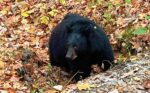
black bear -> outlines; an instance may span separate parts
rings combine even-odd
[[[49,51],[51,63],[53,65],[61,67],[66,69],[66,71],[71,71],[74,75],[76,72],[80,72],[82,73],[78,73],[74,78],[78,81],[82,76],[82,79],[90,75],[91,69],[91,65],[93,64],[97,64],[101,67],[102,67],[104,71],[110,68],[110,67],[114,62],[114,55],[111,46],[107,37],[103,30],[95,23],[87,18],[84,17],[76,14],[67,14],[64,18],[53,30],[50,37],[49,42]]]

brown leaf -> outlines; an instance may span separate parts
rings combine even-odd
[[[3,76],[4,76],[4,70],[0,70],[0,77]]]
[[[29,8],[29,4],[27,3],[22,3],[21,7],[20,8],[21,11],[23,12],[28,10]]]
[[[39,42],[40,42],[40,45],[38,45],[42,48],[45,48],[49,38],[47,37],[49,36],[44,36],[46,37],[41,38]]]
[[[73,90],[77,89],[77,85],[75,84],[71,84],[66,87],[70,89]]]
[[[0,70],[4,69],[4,63],[3,60],[2,62],[0,58]]]
[[[103,71],[102,68],[101,68],[96,64],[91,66],[93,74],[94,73],[99,73]]]
[[[40,1],[41,0],[27,0],[28,2],[31,6],[36,4],[36,3]]]
[[[117,5],[123,3],[123,0],[110,0],[112,4]]]
[[[127,73],[124,73],[122,77],[121,75],[121,78],[124,78],[134,74],[136,70],[137,72],[138,68],[137,68],[133,70],[132,70]]]
[[[144,87],[147,89],[150,89],[150,80],[146,80],[144,83]]]
[[[43,93],[60,93],[58,91],[54,90],[48,90]]]
[[[24,65],[28,73],[28,74],[32,75],[34,72],[34,68],[32,63],[29,63]]]
[[[123,93],[121,92],[120,92],[116,89],[113,90],[107,93]]]
[[[133,6],[137,6],[138,5],[138,1],[136,0],[132,0],[132,4]]]
[[[111,33],[110,38],[110,43],[113,45],[117,44],[118,42],[113,33],[112,35]]]
[[[9,88],[7,89],[8,93],[16,93],[15,89]]]

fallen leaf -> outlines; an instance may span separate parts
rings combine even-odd
[[[30,29],[27,31],[30,33],[35,33],[36,27],[34,25],[30,25]]]
[[[0,76],[3,76],[4,74],[4,70],[0,70]]]
[[[17,82],[13,83],[13,88],[18,89],[20,88],[22,84],[21,84]]]
[[[64,0],[59,0],[60,3],[64,5],[65,3],[66,5],[66,1]]]
[[[96,93],[103,93],[105,92],[99,89],[98,90],[97,88]]]
[[[6,15],[8,12],[8,10],[9,9],[5,8],[4,9],[0,11],[0,12],[2,15]]]
[[[27,11],[29,9],[29,5],[26,3],[22,3],[20,8],[21,10],[21,12]]]
[[[5,89],[10,88],[12,87],[10,83],[8,82],[7,82],[3,84],[3,88],[7,88]]]
[[[8,91],[4,90],[0,90],[0,93],[10,93]]]
[[[150,80],[146,80],[144,83],[144,88],[149,89],[150,89]]]
[[[141,80],[140,78],[136,77],[133,78],[133,79],[138,82]]]
[[[7,89],[8,93],[16,93],[15,89],[9,88]]]
[[[141,13],[138,15],[139,19],[143,19],[146,18],[146,14],[145,13]]]
[[[70,89],[73,90],[77,89],[77,85],[75,84],[71,84],[66,87]]]
[[[39,37],[35,37],[34,39],[33,37],[32,44],[35,45],[39,45],[39,42],[40,38]]]
[[[47,9],[47,4],[43,3],[41,5],[41,9]]]
[[[29,11],[25,11],[21,13],[21,16],[26,17],[30,16],[29,15]]]
[[[79,83],[78,82],[77,87],[80,91],[83,90],[89,89],[94,86],[92,85],[91,85],[88,83]]]
[[[0,58],[0,70],[3,70],[4,68],[4,63],[3,60],[2,62]]]
[[[58,93],[58,91],[54,90],[48,90],[43,93]]]
[[[61,91],[63,87],[62,85],[57,85],[52,87],[55,89]]]
[[[49,12],[48,13],[49,15],[53,17],[54,16],[58,13],[58,10],[54,9]]]
[[[138,5],[138,0],[132,0],[131,2],[133,6],[137,7]]]
[[[3,0],[0,0],[0,3],[3,3]]]
[[[28,20],[24,18],[21,20],[22,25],[23,24],[27,24],[28,22]]]
[[[99,73],[103,71],[102,68],[101,68],[96,64],[95,64],[91,66],[93,74],[94,73]]]
[[[131,61],[135,61],[139,59],[139,57],[135,56],[131,56],[130,59]]]
[[[138,71],[139,68],[135,68],[137,69],[132,70],[127,73],[124,73],[122,77],[121,75],[121,78],[124,78],[128,76],[132,75],[136,72],[134,71]]]
[[[110,0],[112,4],[117,5],[123,3],[123,0]]]
[[[124,23],[123,17],[122,19],[121,17],[116,19],[118,20],[116,21],[118,26],[121,25],[125,24]]]
[[[24,66],[26,69],[28,73],[28,74],[33,75],[34,73],[34,68],[32,63],[27,63],[29,64],[25,64]]]
[[[107,92],[110,93],[119,93],[117,89],[112,90],[114,91]]]
[[[16,2],[20,2],[24,0],[15,0]]]
[[[46,24],[47,25],[49,21],[49,17],[47,16],[43,16],[40,18],[40,22]]]

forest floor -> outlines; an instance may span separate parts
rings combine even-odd
[[[122,93],[126,92],[131,93],[148,93],[150,89],[150,58],[149,60],[150,52],[144,52],[150,49],[150,0],[0,0],[0,93],[54,93],[61,92],[68,93],[72,92],[103,93]],[[86,80],[73,84],[69,81],[70,77],[63,71],[58,67],[53,67],[50,65],[48,53],[48,40],[52,30],[63,18],[67,13],[76,13],[89,18],[95,22],[104,29],[109,39],[114,51],[115,55],[115,61],[118,65],[108,71],[95,76],[93,76]]]
[[[138,58],[136,57],[133,58],[128,62],[121,63],[115,66],[111,69],[110,70],[100,74],[89,77],[89,78],[82,81],[79,81],[76,85],[72,85],[68,86],[68,89],[70,89],[62,92],[64,93],[68,93],[65,91],[69,91],[69,93],[150,93],[150,55],[150,51],[146,53],[138,56]]]

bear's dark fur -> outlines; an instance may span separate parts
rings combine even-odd
[[[78,73],[75,77],[76,80],[79,80],[81,76],[82,78],[82,79],[90,75],[91,69],[91,65],[93,64],[97,64],[103,68],[105,70],[109,69],[112,64],[113,64],[114,58],[113,52],[111,46],[107,37],[101,28],[92,21],[87,18],[80,16],[76,14],[67,14],[64,18],[54,29],[51,34],[49,42],[49,51],[51,63],[53,65],[61,67],[66,69],[66,71],[70,71],[74,74],[78,71],[82,73]]]

